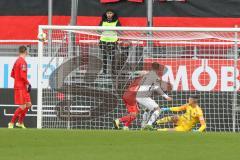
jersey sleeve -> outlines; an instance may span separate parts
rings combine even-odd
[[[170,111],[177,112],[181,111],[186,110],[187,106],[185,105],[178,107],[172,107],[171,106]]]
[[[155,90],[158,94],[162,96],[166,99],[169,97],[163,90],[161,87],[161,85],[158,85],[156,90]]]
[[[21,63],[20,66],[21,67],[20,70],[20,76],[22,80],[23,80],[25,84],[29,84],[29,81],[27,79],[27,64],[25,63]]]
[[[15,64],[11,71],[11,77],[14,78],[15,78]]]

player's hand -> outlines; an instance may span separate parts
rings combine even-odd
[[[30,83],[29,85],[28,83],[27,88],[28,93],[30,93],[32,88]]]
[[[167,101],[171,101],[174,100],[170,97],[166,98]]]
[[[161,108],[162,113],[163,112],[168,111],[170,111],[170,108],[166,107],[165,107]]]

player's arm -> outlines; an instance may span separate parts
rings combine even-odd
[[[171,107],[170,110],[170,111],[177,112],[186,110],[186,105],[182,105],[184,106],[175,107]]]
[[[206,123],[203,117],[202,121],[201,119],[200,121],[200,117],[199,120],[201,125],[199,129],[198,130],[199,132],[203,132],[206,128]]]
[[[11,77],[14,78],[15,78],[15,74],[14,71],[15,73],[14,68],[13,66],[11,73]]]
[[[202,111],[200,111],[198,118],[201,125],[199,129],[196,131],[203,132],[206,128],[206,123],[204,118],[203,115]]]
[[[27,79],[27,65],[25,64],[21,64],[20,75],[21,79],[23,80],[25,84],[29,85],[30,84],[28,80]]]
[[[184,106],[174,107],[169,107],[171,108],[165,107],[161,108],[162,111],[168,111],[177,112],[186,110],[186,105],[182,105]]]
[[[31,85],[27,79],[27,65],[26,64],[22,64],[21,67],[20,72],[20,76],[22,80],[23,81],[25,81],[23,82],[27,85],[26,88],[27,86],[27,91],[30,93],[32,89]]]
[[[156,90],[156,92],[166,99],[166,100],[170,101],[173,99],[167,95],[162,89],[160,85],[159,85]]]

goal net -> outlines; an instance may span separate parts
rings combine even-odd
[[[162,78],[162,88],[173,100],[167,101],[159,95],[155,94],[152,96],[160,106],[180,106],[187,103],[189,95],[197,95],[199,98],[199,105],[202,107],[207,124],[207,131],[239,131],[239,124],[240,120],[238,95],[239,89],[239,69],[240,69],[238,57],[239,34],[238,29],[204,28],[165,28],[113,27],[67,26],[39,26],[39,32],[47,34],[48,39],[44,42],[40,41],[38,45],[39,51],[38,55],[39,61],[38,78],[38,128],[63,128],[96,129],[113,129],[112,121],[116,118],[123,117],[127,112],[122,99],[123,94],[134,79],[140,76],[138,71],[149,71],[151,63],[156,62],[164,66]],[[143,111],[139,105],[141,111],[137,119],[130,127],[132,129],[140,129]],[[160,114],[160,118],[166,116],[183,113],[177,113],[167,112]],[[99,41],[103,36],[112,38],[106,42]],[[159,127],[173,127],[171,123]],[[118,39],[117,43],[109,41]]]

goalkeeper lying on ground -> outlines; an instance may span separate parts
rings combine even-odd
[[[184,105],[179,107],[161,108],[161,111],[165,112],[166,111],[170,111],[174,112],[185,111],[185,113],[181,115],[178,115],[165,117],[156,121],[157,126],[158,125],[169,122],[172,122],[176,124],[176,127],[174,128],[168,128],[158,129],[158,131],[191,131],[194,126],[199,122],[200,122],[201,126],[197,131],[201,132],[205,130],[206,126],[206,124],[203,115],[202,109],[199,107],[198,102],[198,98],[195,96],[191,96],[188,101],[190,101],[188,103]]]

